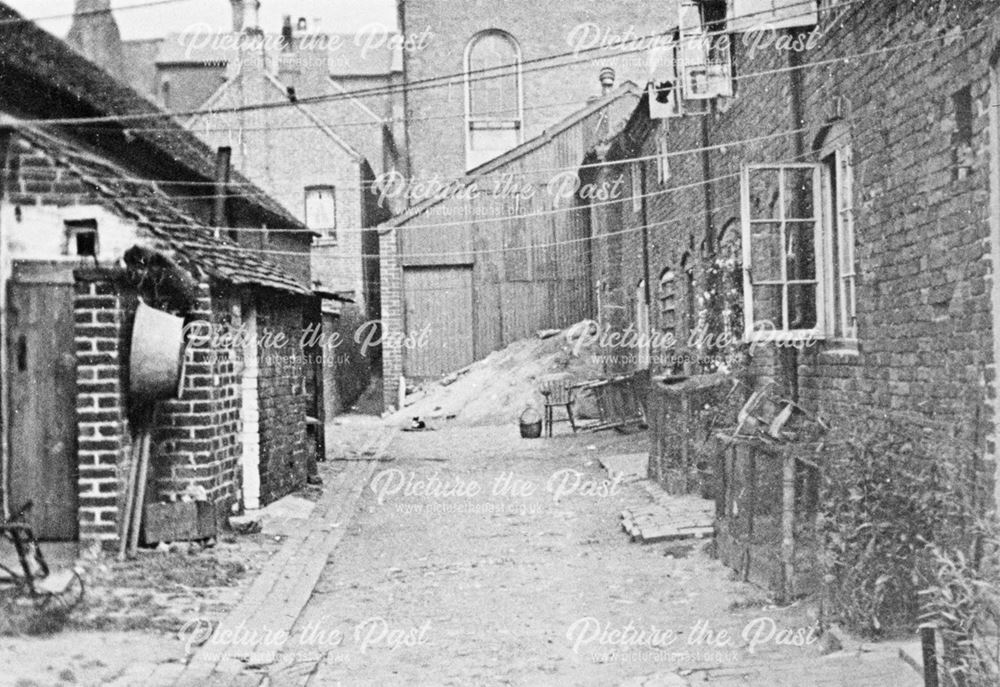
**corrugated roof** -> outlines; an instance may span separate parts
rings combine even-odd
[[[213,231],[185,212],[165,193],[155,185],[133,178],[122,168],[58,134],[35,127],[18,127],[19,134],[81,180],[115,213],[134,222],[149,232],[158,245],[182,256],[211,276],[236,285],[262,286],[302,295],[312,295],[310,288],[288,275],[280,268],[261,255],[223,238],[216,238]]]

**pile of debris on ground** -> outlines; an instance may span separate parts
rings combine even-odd
[[[633,542],[650,543],[691,539],[712,538],[714,533],[715,503],[692,495],[672,495],[663,490],[656,482],[648,478],[649,452],[601,456],[600,461],[611,479],[617,482],[639,482],[646,490],[648,499],[621,512],[621,526]]]
[[[542,381],[564,378],[574,383],[602,377],[602,366],[587,343],[587,338],[579,339],[579,332],[589,323],[583,322],[563,330],[545,330],[530,338],[517,341],[479,361],[436,381],[421,384],[407,394],[403,407],[392,419],[402,422],[417,417],[435,424],[444,423],[467,426],[511,424],[528,405],[540,410],[544,402],[537,388]],[[573,410],[580,418],[595,417],[593,404],[585,394],[581,394]]]

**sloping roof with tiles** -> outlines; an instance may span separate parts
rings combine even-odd
[[[213,277],[236,285],[261,286],[301,295],[313,295],[312,291],[262,255],[216,235],[213,229],[206,226],[186,212],[154,183],[131,176],[124,170],[93,152],[56,134],[37,127],[18,127],[18,133],[35,148],[78,179],[89,190],[88,197],[98,199],[110,210],[146,230],[157,246],[176,254]]]
[[[29,21],[0,1],[0,108],[25,119],[45,119],[103,117],[127,117],[120,122],[111,121],[72,127],[74,138],[87,140],[108,151],[114,148],[139,160],[168,163],[177,170],[177,181],[213,181],[215,173],[216,153],[157,106],[86,59],[65,43]],[[248,191],[245,197],[234,198],[233,203],[242,203],[271,227],[306,228],[282,206],[234,170],[231,176],[232,184]],[[163,115],[137,120],[126,119],[131,115]]]

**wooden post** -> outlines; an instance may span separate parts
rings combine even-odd
[[[142,516],[145,503],[145,496],[147,483],[152,427],[142,429],[137,479],[135,491],[135,500],[127,551],[130,556],[136,554],[142,522]]]
[[[690,404],[689,393],[686,391],[681,391],[681,415],[679,424],[682,429],[682,434],[680,438],[681,450],[681,465],[683,477],[682,481],[684,494],[690,493],[690,474],[691,470],[690,459],[690,437],[691,433],[690,412]]]
[[[132,525],[138,457],[140,453],[141,435],[137,434],[132,444],[125,489],[125,502],[119,532],[120,539],[118,557],[119,562],[125,560]]]
[[[922,626],[920,630],[924,683],[924,687],[938,687],[939,683],[938,679],[938,675],[936,651],[935,630],[933,626]]]
[[[752,562],[752,546],[753,542],[755,513],[757,506],[756,452],[752,443],[746,442],[745,486],[747,496],[745,504],[746,518],[746,540],[744,546],[744,567],[742,579],[745,583],[749,581]]]
[[[783,599],[786,603],[790,602],[794,595],[795,515],[795,501],[796,493],[795,484],[796,462],[793,448],[785,448],[782,452],[783,463],[782,518],[782,541],[781,552],[783,567],[783,578],[782,591]]]

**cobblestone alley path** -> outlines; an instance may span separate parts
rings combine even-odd
[[[617,523],[620,510],[649,499],[641,484],[623,484],[611,489],[597,455],[644,450],[645,437],[602,433],[523,441],[508,427],[400,433],[374,472],[351,521],[333,524],[348,527],[271,673],[270,682],[352,687],[363,685],[759,685],[766,687],[782,685],[919,685],[916,674],[889,653],[842,652],[822,657],[818,641],[804,647],[812,621],[801,609],[774,609],[760,590],[732,580],[728,570],[697,547],[630,544]],[[778,645],[779,634],[791,643]]]

